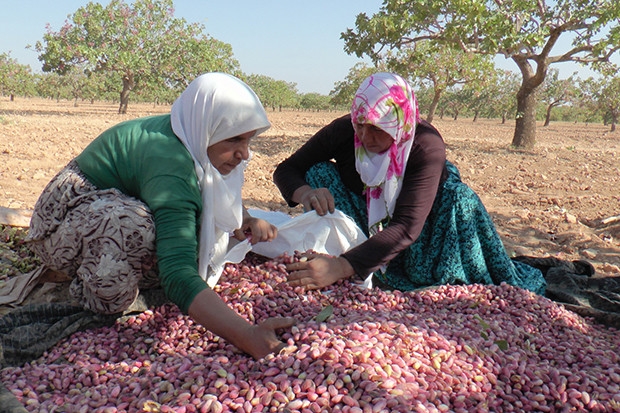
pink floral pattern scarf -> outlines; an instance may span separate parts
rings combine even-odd
[[[383,225],[387,224],[393,215],[395,205],[402,186],[402,180],[409,155],[414,139],[415,129],[419,119],[418,103],[410,86],[401,76],[389,73],[377,73],[366,78],[357,91],[351,107],[352,124],[371,124],[388,133],[393,139],[393,143],[387,151],[376,154],[366,151],[356,132],[355,137],[356,168],[365,186],[368,214],[368,227],[371,235],[375,234],[383,229]]]

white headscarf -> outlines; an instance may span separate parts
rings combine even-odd
[[[206,73],[193,80],[186,89],[173,104],[171,110],[171,121],[173,131],[191,154],[194,162],[203,201],[200,229],[199,252],[199,273],[205,281],[209,275],[209,266],[218,276],[225,264],[224,257],[227,251],[230,232],[242,227],[243,211],[241,191],[247,160],[243,162],[227,175],[220,174],[210,161],[207,154],[208,147],[224,140],[255,130],[255,136],[267,130],[270,126],[266,113],[259,99],[250,87],[234,76],[222,73]]]
[[[414,138],[416,126],[419,121],[419,113],[417,101],[409,84],[400,76],[390,73],[376,73],[365,79],[357,90],[351,109],[351,117],[353,124],[371,124],[388,133],[394,139],[391,147],[383,153],[375,154],[367,152],[356,133],[354,137],[356,158],[356,169],[365,185],[370,235],[375,234],[383,229],[383,223],[391,219],[402,185],[402,180]]]

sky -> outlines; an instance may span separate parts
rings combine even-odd
[[[189,23],[199,23],[203,25],[207,34],[232,46],[233,53],[244,73],[265,75],[277,80],[295,83],[300,93],[318,93],[328,95],[335,83],[344,80],[350,69],[358,62],[371,62],[346,53],[340,35],[349,28],[355,29],[355,19],[358,14],[364,12],[370,16],[380,9],[383,0],[174,0],[175,17],[184,19]],[[53,31],[58,31],[70,15],[79,8],[88,4],[89,0],[0,0],[0,53],[7,53],[20,64],[30,65],[33,71],[40,72],[41,66],[34,48],[35,43],[42,40],[49,22]],[[108,0],[97,0],[102,4],[108,4]],[[25,49],[30,44],[33,49]]]
[[[232,46],[234,57],[239,61],[241,69],[245,74],[258,74],[296,84],[298,92],[328,94],[337,82],[344,80],[351,68],[358,62],[370,63],[369,59],[347,54],[344,50],[344,42],[339,36],[349,28],[355,29],[355,17],[362,12],[371,16],[381,8],[382,0],[174,0],[175,17],[184,19],[189,23],[200,23],[209,35]],[[42,40],[48,23],[54,31],[58,31],[71,14],[90,1],[84,0],[0,0],[0,53],[7,53],[20,64],[30,65],[34,72],[40,72],[41,66],[34,48],[36,42]],[[566,78],[579,69],[582,79],[592,74],[576,65],[564,63],[552,66],[560,69],[560,78]],[[499,56],[495,60],[498,67],[519,73],[518,69],[512,61]],[[97,0],[103,4],[108,4],[108,0]]]

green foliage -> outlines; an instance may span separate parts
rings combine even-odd
[[[5,53],[0,53],[0,95],[9,95],[32,96],[35,92],[33,85],[30,81],[32,74],[29,66],[19,64],[15,59],[11,58],[9,54]]]
[[[416,78],[420,84],[427,85],[433,89],[433,97],[427,111],[427,121],[432,122],[435,110],[444,92],[455,86],[468,84],[471,89],[484,89],[485,83],[489,82],[494,66],[492,60],[487,56],[465,52],[454,48],[437,45],[427,40],[422,40],[413,45],[406,46],[394,53],[389,53],[386,58],[388,67],[406,77]]]
[[[599,97],[599,104],[602,109],[609,118],[613,124],[616,124],[620,115],[620,77],[603,78],[602,88]]]
[[[514,119],[516,111],[516,101],[515,97],[519,89],[520,83],[517,75],[509,71],[503,71],[499,70],[493,72],[490,82],[486,84],[485,94],[488,99],[486,103],[486,115],[490,117],[496,117],[501,118],[504,122],[509,118]]]
[[[329,96],[323,95],[316,93],[306,93],[301,96],[300,103],[300,107],[307,110],[328,110],[332,108],[331,100]]]
[[[573,42],[574,48],[555,61],[568,61],[577,58],[585,60],[586,56],[604,61],[605,55],[620,48],[620,29],[617,24],[620,12],[617,2],[585,0],[524,0],[505,2],[482,0],[425,0],[423,4],[399,0],[385,0],[380,10],[370,18],[365,14],[357,15],[356,30],[349,29],[340,35],[345,41],[345,50],[360,57],[364,55],[377,59],[384,50],[396,49],[429,39],[440,46],[453,45],[465,51],[487,54],[502,54],[507,57],[520,56],[531,59],[544,45],[553,46],[561,33],[574,32],[579,34]]]
[[[538,91],[539,100],[544,106],[544,114],[545,126],[549,125],[552,118],[552,109],[570,103],[574,100],[578,93],[576,86],[576,81],[574,77],[577,74],[566,79],[559,79],[559,71],[556,69],[550,69],[543,83]]]
[[[372,74],[382,71],[388,70],[369,66],[364,63],[356,63],[349,71],[345,79],[335,84],[334,89],[330,92],[331,104],[336,107],[340,107],[349,108],[358,88],[365,79]]]
[[[356,64],[343,81],[335,83],[328,97],[313,93],[300,95],[295,84],[259,75],[245,76],[240,70],[231,46],[204,34],[204,27],[174,17],[172,0],[111,0],[106,6],[92,1],[69,15],[66,24],[54,31],[51,26],[36,47],[46,73],[32,74],[29,67],[19,64],[7,54],[0,53],[0,95],[49,97],[58,100],[99,100],[119,102],[131,92],[131,100],[170,104],[193,78],[204,72],[217,70],[237,75],[247,81],[257,93],[266,107],[276,111],[285,108],[302,108],[308,110],[348,109],[356,89],[364,78],[377,71],[396,71],[412,81],[422,111],[430,114],[434,100],[439,99],[437,110],[453,115],[497,117],[522,120],[529,116],[527,108],[517,106],[517,93],[523,85],[538,98],[533,114],[542,121],[546,109],[554,105],[548,119],[590,122],[599,121],[614,122],[614,86],[603,84],[616,76],[617,69],[606,60],[620,47],[619,2],[586,0],[521,0],[509,2],[434,0],[407,2],[400,0],[385,0],[379,12],[372,16],[358,14],[355,28],[342,33],[346,52],[373,57],[374,65]],[[603,83],[558,78],[557,72],[549,68],[550,64],[569,60],[590,64],[604,75]],[[489,56],[497,54],[513,59],[520,69],[521,81],[513,72],[496,72],[490,65]],[[570,36],[574,39],[571,49],[557,56],[550,55],[559,37]],[[562,92],[570,92],[572,96],[558,97]]]
[[[259,97],[263,106],[270,108],[275,111],[277,109],[281,110],[284,107],[293,108],[298,106],[298,97],[296,84],[274,79],[264,75],[250,75],[245,80],[248,85],[252,88]]]
[[[615,68],[609,62],[609,58],[620,49],[620,7],[617,1],[602,0],[522,0],[503,2],[484,0],[426,0],[422,3],[398,0],[384,0],[381,10],[371,17],[360,13],[356,19],[356,29],[348,29],[340,35],[345,42],[345,52],[361,57],[367,55],[376,63],[387,55],[408,49],[414,51],[407,59],[414,57],[419,61],[425,58],[433,62],[433,58],[416,49],[419,44],[429,41],[438,49],[453,47],[467,53],[490,55],[502,55],[513,60],[518,67],[523,79],[517,95],[517,122],[513,144],[517,147],[527,147],[533,145],[535,132],[535,108],[536,100],[532,98],[545,79],[550,64],[570,61],[593,65],[599,69],[613,72]],[[551,54],[561,36],[572,36],[574,40],[570,49],[555,56]],[[408,64],[409,60],[403,59],[402,64]]]
[[[620,118],[620,76],[607,76],[599,79],[589,78],[580,83],[580,89],[582,96],[581,102],[586,111],[593,117],[597,115],[601,117],[606,124],[611,124],[611,129],[613,132]]]
[[[42,41],[36,43],[35,49],[40,52],[39,60],[43,62],[43,71],[66,75],[76,68],[89,76],[94,73],[112,73],[120,80],[116,89],[120,94],[121,105],[127,105],[129,91],[139,92],[157,85],[166,85],[171,89],[182,90],[195,76],[208,71],[221,71],[239,74],[239,64],[233,57],[231,46],[216,40],[203,33],[204,27],[198,24],[189,24],[183,19],[173,18],[173,0],[136,0],[129,4],[121,0],[113,0],[106,6],[92,2],[78,9],[57,33],[49,28]]]

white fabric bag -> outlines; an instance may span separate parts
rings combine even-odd
[[[270,242],[263,242],[255,244],[252,248],[253,252],[270,258],[274,258],[281,255],[285,252],[292,256],[295,251],[304,252],[308,250],[337,256],[360,244],[367,239],[365,235],[352,219],[337,209],[334,213],[320,216],[313,210],[292,218],[282,213],[256,210],[248,210],[250,214],[255,217],[264,219],[278,228],[278,236]]]
[[[272,259],[284,254],[293,255],[296,251],[303,252],[310,250],[321,253],[337,256],[364,242],[368,238],[350,217],[338,210],[331,214],[320,216],[314,211],[310,211],[296,217],[292,217],[280,212],[252,209],[248,210],[251,216],[266,220],[278,228],[278,236],[270,242],[261,242],[252,246],[247,240],[238,243],[229,249],[225,257],[225,262],[237,263],[242,261],[247,253],[251,251]],[[210,274],[206,281],[211,288],[219,281],[223,267]]]

